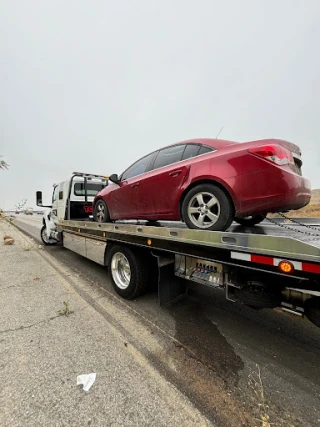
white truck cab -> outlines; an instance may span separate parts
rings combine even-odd
[[[53,185],[52,205],[46,207],[42,203],[42,191],[37,191],[36,196],[37,202],[37,206],[48,208],[43,215],[43,226],[41,232],[41,238],[45,244],[57,244],[56,233],[56,224],[61,220],[91,221],[92,217],[92,203],[96,194],[108,185],[108,176],[104,176],[77,172],[74,172],[70,179]]]

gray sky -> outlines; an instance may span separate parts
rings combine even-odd
[[[320,2],[316,0],[243,0],[239,1],[189,0],[90,1],[0,0],[0,153],[10,165],[10,171],[0,171],[0,207],[10,209],[23,198],[28,198],[27,206],[35,206],[35,191],[42,190],[50,199],[53,183],[65,179],[75,170],[101,174],[119,173],[144,154],[168,144],[195,137],[215,137],[223,125],[221,138],[240,141],[277,137],[297,143],[303,149],[304,175],[311,179],[313,188],[320,188],[320,57],[319,53],[320,31]]]

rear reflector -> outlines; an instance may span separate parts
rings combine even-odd
[[[292,263],[287,261],[281,261],[278,266],[281,271],[285,273],[290,273],[294,271],[294,267]]]
[[[291,273],[295,270],[307,272],[309,273],[320,274],[320,264],[313,263],[288,260],[281,259],[272,257],[238,252],[231,252],[231,258],[233,259],[272,266],[279,268],[281,272],[287,273]]]
[[[287,149],[279,145],[267,145],[251,148],[249,150],[250,153],[256,156],[279,165],[285,165],[289,164],[294,165],[294,160],[291,152]]]

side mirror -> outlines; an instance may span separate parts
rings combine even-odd
[[[51,205],[47,206],[46,204],[44,207],[42,200],[42,193],[41,191],[37,191],[36,194],[36,202],[37,206],[50,208],[53,206]]]
[[[42,193],[41,191],[37,191],[36,194],[36,202],[37,206],[43,207],[41,206],[43,206],[42,201]]]
[[[109,176],[109,180],[114,183],[118,185],[119,185],[120,181],[121,182],[117,174],[113,174]]]

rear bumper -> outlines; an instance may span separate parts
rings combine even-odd
[[[235,194],[239,195],[238,204],[237,215],[262,214],[300,209],[308,204],[311,198],[311,184],[309,180],[290,171],[285,170],[281,168],[271,166],[264,170],[253,174],[240,176],[236,179],[234,188]]]

